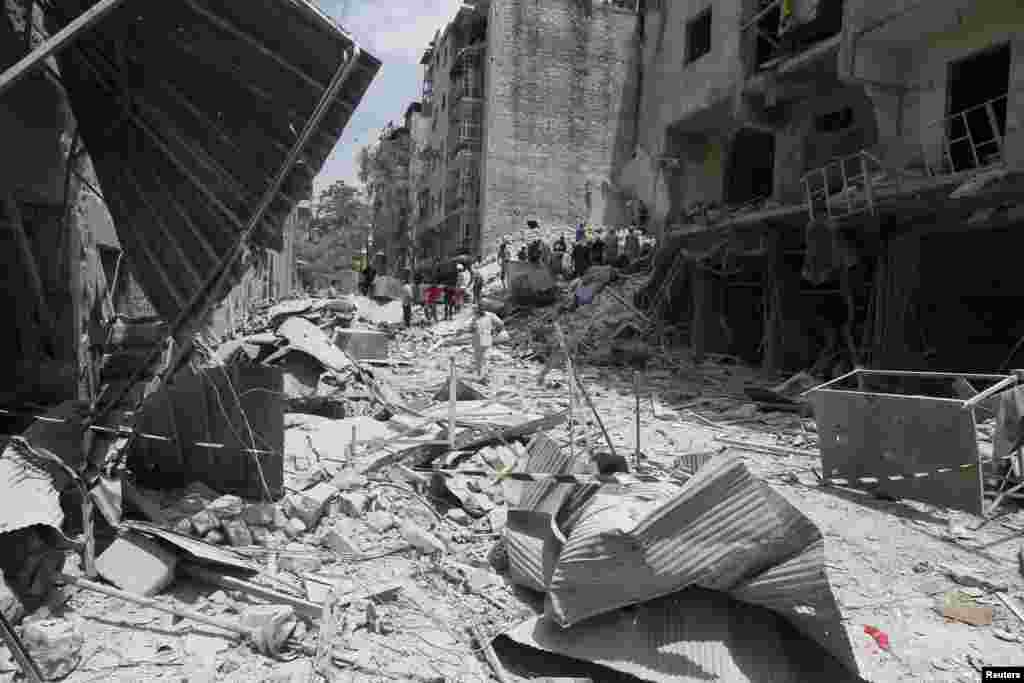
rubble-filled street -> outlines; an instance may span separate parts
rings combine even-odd
[[[878,681],[975,681],[982,665],[1010,665],[1019,658],[1024,622],[1018,553],[1024,516],[1013,510],[984,525],[972,514],[821,484],[817,426],[799,397],[810,377],[784,383],[721,356],[698,363],[684,350],[651,347],[646,323],[628,302],[647,276],[619,276],[592,292],[592,302],[569,310],[567,295],[548,307],[516,309],[505,319],[510,338],[495,348],[486,382],[476,374],[466,332],[474,314],[469,307],[445,322],[402,328],[400,307],[363,298],[295,300],[265,310],[215,355],[229,364],[242,357],[279,366],[285,375],[284,498],[278,503],[244,500],[197,481],[180,491],[131,487],[117,539],[99,532],[98,583],[85,578],[78,554],[68,550],[59,589],[24,620],[22,640],[46,678],[67,674],[67,680],[307,681],[315,678],[352,681],[679,680],[766,680],[807,681],[823,675]],[[577,344],[575,392],[564,364],[539,381],[538,330],[557,322]],[[784,410],[749,399],[751,386],[775,393]],[[9,592],[3,608],[10,619],[22,608]],[[18,663],[9,651],[4,677],[14,681]],[[332,333],[351,340],[331,345]]]
[[[1,0],[0,54],[0,352],[0,683],[171,681],[175,683],[711,683],[966,683],[1024,679],[1024,328],[1018,279],[1024,196],[1024,3],[1001,0],[672,0]]]

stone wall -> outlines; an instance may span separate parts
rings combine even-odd
[[[577,0],[503,0],[491,4],[488,25],[484,167],[481,174],[482,193],[481,244],[484,256],[494,253],[503,234],[519,234],[531,219],[547,229],[573,225],[588,217],[594,224],[617,223],[623,218],[621,203],[613,191],[603,195],[601,189],[632,157],[636,125],[638,60],[637,15],[602,3]],[[589,186],[592,194],[589,212],[586,195]]]

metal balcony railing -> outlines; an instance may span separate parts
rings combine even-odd
[[[1005,145],[1004,141],[1007,103],[1007,95],[1003,95],[931,123],[925,129],[925,138],[922,142],[925,166],[929,175],[934,176],[984,168],[1005,162]]]
[[[853,155],[834,160],[819,168],[806,173],[802,179],[808,213],[811,220],[838,219],[861,213],[874,214],[875,210],[873,174],[884,170],[880,161],[865,151],[861,151]]]

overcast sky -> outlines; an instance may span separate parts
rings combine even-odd
[[[417,96],[420,86],[420,57],[437,30],[442,29],[461,5],[461,0],[315,0],[322,10],[340,23],[360,45],[384,63],[347,126],[342,137],[315,182],[315,193],[339,179],[358,185],[355,158],[359,148],[374,141],[389,121],[400,122],[406,108]]]

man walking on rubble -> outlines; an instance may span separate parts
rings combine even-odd
[[[412,285],[407,277],[402,287],[402,297],[403,317],[406,329],[407,328],[411,327],[412,315],[412,310],[414,295]]]
[[[501,333],[504,329],[504,322],[496,315],[485,310],[478,304],[475,308],[475,316],[473,320],[473,342],[476,371],[481,381],[485,383],[489,381],[488,357],[494,344],[496,333]]]
[[[625,255],[630,263],[634,262],[639,257],[640,251],[640,245],[639,238],[636,232],[635,226],[630,226],[625,241]]]

